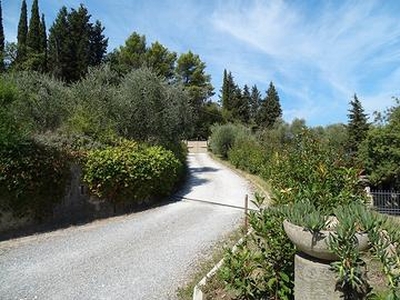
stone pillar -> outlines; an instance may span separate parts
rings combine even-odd
[[[294,290],[295,300],[340,300],[342,293],[335,289],[337,280],[334,271],[330,270],[330,262],[325,262],[321,260],[315,259],[302,253],[298,253],[295,257],[295,283]]]

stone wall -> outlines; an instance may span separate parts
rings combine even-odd
[[[59,227],[79,223],[85,222],[99,218],[108,217],[114,215],[114,209],[113,205],[106,201],[95,198],[89,195],[87,187],[82,184],[82,172],[81,167],[75,163],[70,167],[70,180],[65,190],[65,195],[60,203],[54,207],[52,216],[51,216],[39,223],[33,220],[28,216],[17,218],[11,211],[6,208],[0,208],[0,240],[11,237]]]

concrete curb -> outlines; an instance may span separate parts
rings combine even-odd
[[[204,300],[206,299],[204,294],[201,289],[202,286],[206,285],[207,281],[213,276],[216,274],[216,273],[221,267],[225,259],[221,259],[207,274],[207,275],[202,278],[195,286],[193,290],[193,300]],[[253,231],[249,230],[246,236],[240,239],[235,245],[232,249],[233,253],[237,251],[238,246],[242,244],[247,236]]]

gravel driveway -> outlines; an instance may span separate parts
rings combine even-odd
[[[183,284],[192,271],[197,261],[209,253],[213,244],[237,225],[243,215],[243,211],[225,207],[184,200],[138,213],[97,221],[84,225],[8,241],[0,242],[0,299],[159,299],[175,299],[176,289]],[[179,194],[187,198],[193,198],[242,206],[245,193],[252,194],[249,184],[233,172],[211,159],[204,153],[189,154],[190,179]]]

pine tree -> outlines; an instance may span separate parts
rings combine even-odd
[[[282,111],[280,103],[278,94],[272,82],[271,82],[265,98],[262,102],[256,118],[256,122],[259,127],[270,128],[275,124],[275,122],[279,120],[282,115]]]
[[[199,55],[192,53],[190,50],[188,53],[184,53],[179,56],[177,62],[175,71],[177,75],[177,78],[189,95],[190,104],[193,115],[193,119],[196,124],[199,124],[198,120],[201,118],[201,111],[206,103],[206,100],[213,95],[213,87],[211,83],[211,76],[205,72],[206,64],[200,59]],[[195,135],[196,137],[199,130],[199,127],[195,125]]]
[[[159,75],[166,78],[170,80],[173,78],[174,74],[175,63],[178,55],[174,52],[170,52],[168,49],[158,42],[154,42],[151,46],[146,53],[146,66],[152,70]]]
[[[3,25],[2,10],[2,4],[0,0],[0,72],[4,71],[5,67],[4,63],[5,49],[5,41]]]
[[[366,137],[369,127],[367,116],[364,112],[362,105],[355,93],[353,100],[349,103],[351,107],[349,109],[347,130],[348,132],[348,149],[350,153],[354,153],[358,151],[359,146]]]
[[[18,26],[17,45],[17,58],[16,60],[18,64],[22,63],[25,60],[26,56],[26,48],[28,28],[27,15],[27,8],[26,1],[24,0],[22,1],[20,17]]]
[[[29,23],[29,29],[28,29],[26,42],[28,54],[39,54],[41,51],[41,47],[40,34],[41,36],[40,27],[40,17],[39,13],[38,0],[34,0],[32,4],[31,13],[31,17]]]
[[[133,32],[128,38],[125,42],[125,45],[121,46],[117,52],[118,67],[122,73],[126,73],[133,69],[137,69],[143,66],[145,62],[146,48],[146,37],[137,33],[138,32]]]

